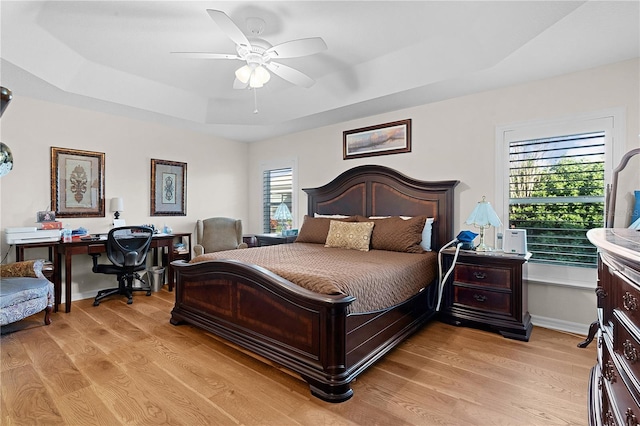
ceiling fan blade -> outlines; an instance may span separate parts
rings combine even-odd
[[[214,21],[226,34],[232,41],[238,45],[248,48],[251,46],[246,36],[239,28],[230,18],[230,17],[223,12],[218,10],[208,9],[206,10],[210,16]]]
[[[271,71],[275,74],[284,79],[294,84],[308,88],[312,86],[316,82],[305,74],[297,70],[282,64],[277,63],[273,62],[268,62],[265,66]]]
[[[233,88],[236,89],[244,89],[248,87],[249,82],[244,83],[237,78],[235,78],[233,84]]]
[[[323,51],[327,49],[327,46],[323,39],[319,37],[312,37],[314,38],[309,38],[294,40],[282,43],[272,47],[266,50],[265,54],[269,54],[273,58],[291,58],[311,55]]]
[[[233,54],[220,54],[204,52],[169,52],[172,54],[182,57],[186,58],[201,59],[242,59],[238,56]]]

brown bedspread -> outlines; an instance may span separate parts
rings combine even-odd
[[[191,263],[210,260],[233,259],[247,263],[261,266],[282,277],[308,290],[324,294],[343,294],[357,297],[349,311],[355,313],[375,311],[393,306],[404,301],[432,282],[437,274],[437,255],[433,252],[417,253],[404,253],[378,250],[362,251],[325,247],[321,244],[295,243],[203,254],[193,259]]]

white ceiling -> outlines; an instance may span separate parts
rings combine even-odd
[[[0,1],[1,24],[1,85],[12,90],[15,97],[22,95],[192,129],[233,140],[249,142],[477,92],[640,57],[640,2],[636,1],[291,1],[220,2],[216,1]],[[262,88],[256,91],[259,114],[254,114],[254,93],[249,90],[233,90],[234,70],[243,64],[237,60],[186,59],[168,53],[174,51],[198,51],[235,54],[235,46],[206,13],[207,8],[222,10],[246,33],[246,18],[259,17],[267,23],[262,37],[274,45],[290,40],[311,37],[323,37],[329,49],[313,56],[278,60],[311,76],[317,83],[309,89],[297,87],[275,76]]]

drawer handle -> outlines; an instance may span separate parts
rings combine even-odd
[[[631,341],[627,339],[623,344],[623,353],[626,359],[631,363],[635,363],[638,359],[638,354],[636,349],[633,345]]]
[[[599,286],[595,289],[596,296],[600,299],[603,299],[607,297],[608,295],[604,288]]]
[[[623,298],[623,305],[626,310],[631,311],[635,311],[637,308],[637,299],[627,291],[624,295]]]
[[[487,275],[486,273],[482,272],[477,272],[477,271],[473,273],[473,274],[475,278],[481,280],[486,279]]]
[[[626,426],[636,426],[638,425],[638,421],[631,408],[627,408],[625,415],[625,422]]]
[[[604,416],[604,425],[607,426],[615,426],[615,422],[613,414],[611,411],[612,410],[608,410],[606,414]]]
[[[615,369],[612,361],[608,361],[604,367],[603,375],[607,381],[611,383],[615,383],[617,381],[615,371]]]
[[[484,295],[474,294],[474,299],[479,302],[483,302],[486,301],[487,297],[487,296]]]

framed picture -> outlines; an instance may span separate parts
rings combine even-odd
[[[411,152],[411,119],[399,121],[373,126],[346,131],[343,132],[343,159],[357,158],[398,153]]]
[[[150,216],[186,216],[186,180],[187,164],[179,162],[151,159],[151,193],[150,197],[151,203]]]
[[[55,212],[56,217],[105,217],[104,183],[104,169],[105,153],[51,147],[51,194],[52,208]]]

